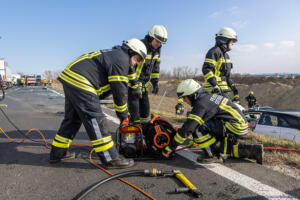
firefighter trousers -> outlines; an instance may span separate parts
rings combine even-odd
[[[140,98],[137,96],[132,94],[131,91],[132,90],[129,90],[128,99],[128,109],[130,114],[130,118],[131,122],[140,123],[145,123],[149,121],[150,119],[150,104],[148,94],[148,92],[142,92],[142,98]]]
[[[59,159],[65,156],[68,149],[72,141],[75,137],[81,126],[82,123],[85,128],[93,147],[95,151],[98,155],[103,163],[105,163],[118,158],[118,153],[114,144],[112,137],[109,133],[108,128],[107,121],[104,114],[101,109],[98,96],[81,91],[65,84],[63,84],[63,87],[65,95],[65,113],[64,118],[56,135],[53,141],[50,155],[50,159]]]

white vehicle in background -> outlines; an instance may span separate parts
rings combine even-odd
[[[287,110],[263,109],[252,111],[250,110],[245,113],[256,117],[256,123],[251,128],[253,132],[266,135],[277,138],[289,140],[300,144],[300,110]]]
[[[0,74],[1,78],[0,79],[6,87],[11,87],[12,85],[12,74],[11,69],[7,66],[7,62],[4,60],[6,59],[0,58]]]

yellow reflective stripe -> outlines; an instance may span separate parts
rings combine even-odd
[[[128,76],[129,80],[135,80],[136,78],[136,74],[134,72],[133,74],[129,74]]]
[[[210,139],[212,136],[209,134],[207,134],[199,138],[194,138],[194,141],[197,143],[201,143],[205,141],[206,140]]]
[[[187,139],[182,137],[181,137],[179,133],[177,131],[177,133],[174,138],[174,139],[177,143],[181,144]]]
[[[72,140],[61,136],[58,134],[56,134],[55,139],[56,139],[63,142],[67,143],[72,142]]]
[[[225,61],[224,57],[221,57],[217,62],[215,66],[215,75],[218,77],[220,77],[220,69],[222,65]]]
[[[235,95],[233,96],[235,97],[239,97],[239,95],[237,94]]]
[[[233,157],[235,158],[239,158],[238,147],[239,144],[235,144],[237,145],[233,145]]]
[[[128,83],[128,77],[124,76],[112,75],[114,76],[108,76],[108,80],[109,82],[118,81],[122,81]]]
[[[203,119],[202,118],[198,116],[193,114],[189,114],[187,118],[190,119],[192,119],[196,121],[201,125],[205,124],[204,123]]]
[[[208,80],[213,77],[214,77],[214,75],[211,71],[206,74],[204,76],[205,79]]]
[[[132,85],[129,81],[128,86],[129,87],[133,89],[137,89],[136,88],[140,87],[140,84],[136,83],[138,84]]]
[[[219,106],[222,110],[224,110],[228,112],[236,119],[241,123],[245,123],[244,119],[243,118],[239,113],[239,112],[232,108],[231,106],[227,105],[227,103],[228,99],[226,98],[224,98]]]
[[[136,75],[137,79],[139,79],[142,69],[145,63],[145,59],[141,62],[139,62],[139,63],[136,70]]]
[[[199,148],[205,148],[209,146],[210,146],[216,142],[216,141],[215,137],[212,137],[211,139],[203,143],[199,144],[198,143]]]
[[[223,154],[227,154],[228,138],[228,137],[227,135],[224,139],[224,149]]]
[[[100,152],[110,149],[112,146],[113,148],[114,142],[112,141],[107,144],[102,146],[96,147],[94,147],[95,152]]]
[[[216,63],[216,61],[212,59],[207,58],[206,57],[204,62],[213,64],[214,66]]]
[[[71,143],[61,143],[54,140],[53,141],[52,146],[54,146],[60,148],[69,148],[70,144]]]
[[[151,59],[159,59],[159,55],[157,54]]]
[[[152,59],[152,54],[147,54],[145,58],[146,59]]]
[[[76,59],[65,68],[69,69],[74,65],[79,62],[85,59],[89,58],[89,59],[99,55],[102,54],[100,50],[98,51],[96,51],[90,54],[85,54]]]
[[[74,72],[69,69],[65,69],[63,72],[67,74],[69,76],[78,81],[82,82],[91,87],[93,87],[93,85],[84,77]]]
[[[248,133],[248,128],[240,129],[236,128],[238,127],[231,126],[233,125],[228,122],[226,122],[225,125],[226,128],[232,132],[238,135],[244,135]]]
[[[145,118],[140,117],[141,120],[146,120],[150,119],[150,116],[149,116]]]
[[[84,84],[81,83],[71,79],[63,74],[62,75],[61,73],[59,77],[63,80],[74,86],[86,91],[93,93],[93,94],[97,95],[97,93],[95,89],[84,85]]]
[[[116,111],[119,112],[123,112],[127,110],[127,103],[123,104],[125,105],[119,106],[115,104],[114,105]]]
[[[159,78],[160,74],[159,76],[159,73],[152,73],[151,76],[151,78]]]
[[[109,136],[96,140],[91,141],[91,142],[93,146],[98,145],[105,143],[106,143],[112,140],[112,137],[110,136]]]
[[[109,91],[111,89],[109,84],[108,84],[104,86],[99,88],[100,89],[95,90],[97,91],[97,95],[99,96],[103,94],[105,92]]]

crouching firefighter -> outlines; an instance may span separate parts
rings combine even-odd
[[[83,123],[90,140],[95,151],[106,168],[123,168],[132,166],[134,164],[133,160],[120,158],[111,135],[109,134],[107,121],[103,112],[100,106],[99,99],[103,99],[112,93],[117,116],[123,124],[128,124],[127,98],[128,88],[128,76],[139,62],[144,59],[147,53],[145,45],[139,39],[131,39],[123,42],[122,46],[116,46],[109,50],[101,50],[86,54],[81,56],[68,65],[60,75],[58,79],[63,85],[65,96],[65,115],[60,127],[53,141],[50,156],[50,163],[56,163],[70,156],[68,149],[70,145],[81,125]]]
[[[246,135],[248,132],[246,121],[242,113],[236,105],[232,101],[225,97],[202,90],[200,85],[192,79],[188,79],[183,81],[178,85],[177,92],[178,97],[182,97],[186,103],[192,106],[192,111],[188,116],[186,121],[181,128],[179,128],[171,144],[164,149],[163,154],[167,156],[175,150],[177,146],[183,143],[188,135],[192,134],[193,140],[200,148],[204,149],[198,158],[198,162],[205,162],[216,161],[215,157],[226,159],[227,157],[242,158],[246,158],[255,159],[258,163],[262,164],[263,156],[263,146],[259,144],[247,144],[239,143],[238,139]]]

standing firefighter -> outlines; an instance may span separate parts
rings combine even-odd
[[[193,141],[199,145],[199,147],[205,149],[198,158],[198,162],[212,161],[214,156],[225,158],[229,156],[237,158],[250,158],[255,159],[258,163],[262,164],[263,156],[263,145],[247,144],[238,143],[238,138],[240,138],[247,134],[248,130],[245,118],[237,106],[227,98],[201,89],[201,87],[197,82],[192,79],[188,79],[181,82],[178,86],[177,91],[178,97],[182,97],[186,103],[192,106],[192,111],[188,116],[186,121],[178,131],[170,145],[171,146],[166,147],[163,154],[167,156],[175,150],[177,146],[183,143],[186,139],[188,135],[193,134]]]
[[[176,114],[177,115],[183,115],[184,113],[184,109],[183,100],[184,99],[180,98],[179,97],[177,105],[175,106]]]
[[[250,91],[248,96],[246,97],[245,98],[248,103],[248,108],[251,108],[256,105],[256,97],[254,96],[254,92],[252,91]]]
[[[214,47],[209,50],[206,56],[202,69],[203,75],[204,75],[205,83],[204,89],[223,96],[230,97],[226,93],[232,90],[234,95],[233,102],[238,103],[240,102],[238,91],[230,76],[231,76],[231,70],[233,67],[227,52],[231,50],[233,43],[237,42],[237,35],[235,31],[231,28],[223,27],[216,35],[216,43]]]
[[[147,123],[150,119],[150,106],[148,94],[148,88],[151,81],[153,88],[152,93],[157,94],[159,89],[158,87],[160,64],[160,52],[162,44],[165,44],[167,40],[167,31],[164,26],[160,25],[156,25],[152,27],[152,28],[142,41],[145,45],[147,49],[148,54],[146,56],[145,60],[141,61],[136,68],[136,72],[135,77],[128,76],[133,79],[137,77],[138,83],[136,84],[129,84],[129,94],[128,103],[130,115],[130,120],[135,123]],[[133,91],[137,88],[142,89],[142,95],[140,96],[136,95]]]
[[[108,130],[109,126],[99,103],[99,98],[102,99],[112,93],[115,107],[116,113],[122,124],[128,124],[127,99],[128,87],[128,75],[141,60],[145,58],[147,51],[145,46],[139,39],[133,39],[123,42],[123,46],[116,46],[109,50],[101,50],[86,54],[81,56],[68,65],[60,75],[58,79],[63,85],[65,96],[65,115],[60,127],[53,141],[50,156],[50,162],[54,163],[58,162],[62,159],[70,156],[68,149],[71,143],[83,122],[84,126],[94,149],[100,158],[106,168],[123,168],[132,166],[134,164],[133,160],[128,160],[120,157],[110,134]]]

